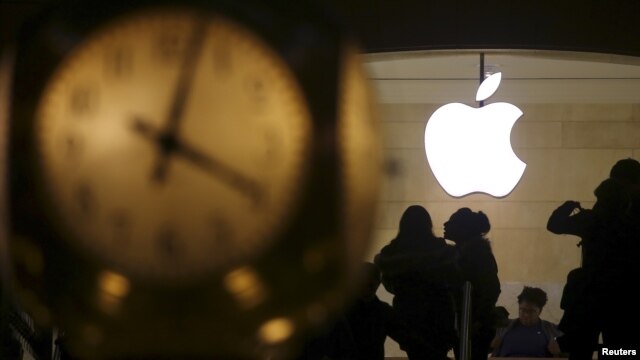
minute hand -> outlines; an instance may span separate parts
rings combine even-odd
[[[261,202],[262,198],[262,190],[255,180],[249,178],[230,166],[207,154],[199,150],[180,141],[176,141],[175,146],[176,155],[180,156],[197,167],[214,175],[222,181],[249,197],[257,204]]]
[[[205,37],[207,22],[201,18],[194,28],[190,38],[180,67],[178,80],[173,94],[173,98],[167,119],[160,140],[160,153],[153,172],[155,179],[160,182],[164,181],[166,175],[168,163],[168,158],[175,150],[175,140],[178,136],[180,122],[183,117],[184,109],[192,87],[192,84]]]

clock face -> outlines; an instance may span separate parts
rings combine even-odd
[[[286,226],[304,182],[311,138],[311,122],[306,103],[294,77],[282,59],[262,40],[247,28],[227,18],[215,15],[207,16],[187,10],[173,9],[140,13],[107,25],[79,45],[59,66],[50,80],[37,107],[35,128],[43,178],[53,215],[73,244],[126,273],[148,278],[176,279],[225,269],[259,255]]]

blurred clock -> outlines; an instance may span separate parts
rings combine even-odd
[[[73,352],[82,356],[124,357],[160,357],[209,356],[253,358],[272,352],[286,357],[303,334],[337,313],[347,297],[366,246],[374,213],[379,173],[378,139],[365,76],[353,41],[344,28],[321,12],[250,1],[146,1],[127,3],[60,3],[26,26],[18,43],[13,76],[9,137],[10,265],[3,270],[12,275],[16,296],[40,323],[54,324],[63,330]]]

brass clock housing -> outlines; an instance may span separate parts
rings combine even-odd
[[[194,357],[257,358],[270,354],[292,355],[304,334],[339,311],[354,284],[373,220],[380,167],[377,132],[366,81],[353,40],[337,22],[301,8],[283,8],[258,2],[145,2],[58,5],[26,27],[18,44],[13,79],[9,140],[10,266],[3,269],[12,276],[16,296],[40,323],[58,326],[64,333],[73,352],[85,357]]]

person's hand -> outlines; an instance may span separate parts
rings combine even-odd
[[[549,342],[547,350],[553,355],[559,355],[561,352],[560,346],[559,346],[558,342],[554,339],[553,339]]]
[[[491,351],[495,351],[498,347],[500,347],[502,340],[502,338],[496,335],[490,344],[490,349]]]
[[[580,202],[576,201],[568,200],[570,201],[565,201],[562,206],[562,207],[574,210],[577,209],[583,210],[582,209]]]

